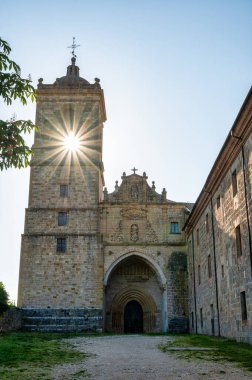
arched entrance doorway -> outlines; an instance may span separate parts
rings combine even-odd
[[[160,279],[156,271],[150,263],[143,257],[133,254],[118,262],[109,273],[106,282],[106,286],[104,295],[105,315],[105,331],[114,332],[156,332],[163,331],[164,289],[160,283]]]
[[[127,333],[142,333],[143,331],[143,311],[141,306],[139,302],[132,300],[127,303],[124,309],[124,332]]]

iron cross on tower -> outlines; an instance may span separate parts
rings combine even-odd
[[[134,167],[134,168],[130,170],[134,172],[134,175],[136,171],[137,171],[139,170]]]
[[[72,49],[72,55],[74,58],[78,57],[75,55],[75,49],[79,47],[80,47],[80,45],[76,45],[75,41],[75,37],[73,37],[73,42],[71,46],[69,46],[67,47]]]

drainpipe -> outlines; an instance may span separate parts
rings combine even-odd
[[[246,209],[247,220],[248,232],[249,246],[250,258],[251,274],[252,276],[252,254],[251,237],[251,233],[249,217],[248,203],[247,192],[247,185],[246,174],[244,149],[244,145],[242,145],[242,160],[243,172],[244,186],[244,190]]]
[[[212,196],[210,193],[211,211],[212,229],[213,242],[213,246],[214,264],[215,280],[216,298],[216,306],[217,312],[218,330],[218,336],[220,336],[220,321],[219,308],[219,304],[218,285],[217,273],[216,254],[216,248],[215,233],[214,226],[213,211],[213,207]]]
[[[249,217],[248,203],[247,188],[247,180],[245,162],[244,146],[243,144],[241,148],[242,154],[242,166],[243,170],[244,190],[245,201],[246,211],[247,220],[248,234],[249,245],[250,259],[251,275],[252,277],[252,252],[251,235],[251,231]],[[238,140],[242,141],[242,138],[239,136],[234,135],[232,131],[231,131],[230,135],[234,138]]]
[[[195,261],[194,244],[194,237],[193,228],[192,231],[192,248],[193,266],[193,277],[194,295],[194,303],[195,321],[195,331],[196,335],[198,333],[197,324],[197,311],[196,294],[196,289],[195,272]]]

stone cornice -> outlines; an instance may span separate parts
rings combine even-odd
[[[61,207],[29,207],[24,210],[28,211],[32,211],[30,212],[39,211],[60,211],[58,212],[65,211],[67,212],[72,211],[80,211],[84,212],[89,211],[93,211],[98,212],[100,208],[96,207],[83,208],[79,207],[80,208],[72,207],[67,207],[63,206]]]
[[[37,102],[39,106],[40,101],[44,102],[46,97],[47,98],[51,97],[55,98],[55,102],[60,103],[61,101],[65,102],[65,97],[69,98],[69,101],[74,103],[78,100],[82,101],[82,98],[85,97],[87,98],[90,94],[90,101],[98,100],[100,104],[101,118],[102,122],[105,122],[107,120],[105,103],[104,94],[103,90],[98,88],[58,88],[51,85],[43,85],[43,88],[39,88],[37,91]]]
[[[77,237],[96,237],[100,238],[100,234],[98,233],[69,233],[64,231],[64,232],[46,233],[36,233],[38,232],[32,233],[25,233],[20,236],[27,237],[25,236],[31,237],[29,236],[38,237],[56,237],[54,238],[60,237],[64,238],[65,237],[72,237],[70,236]]]
[[[186,243],[184,242],[176,242],[172,241],[168,242],[167,241],[163,242],[141,242],[137,243],[137,242],[132,243],[128,242],[120,242],[120,244],[116,243],[118,242],[112,243],[114,242],[109,242],[105,240],[104,242],[103,240],[103,246],[106,247],[120,247],[124,246],[135,247],[140,247],[155,246],[159,247],[164,246],[162,247],[181,246],[186,246]]]

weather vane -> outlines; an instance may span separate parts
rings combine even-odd
[[[81,45],[76,45],[75,41],[75,37],[73,37],[73,42],[71,46],[69,46],[67,47],[72,49],[72,55],[75,59],[77,56],[75,54],[75,49],[79,47]]]

